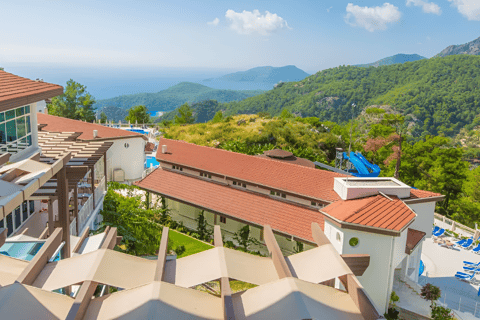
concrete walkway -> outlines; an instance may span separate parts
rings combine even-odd
[[[480,297],[477,296],[480,281],[473,284],[458,280],[454,276],[457,271],[463,271],[463,261],[469,261],[475,263],[480,262],[480,255],[475,254],[471,250],[457,249],[447,249],[433,242],[433,239],[428,239],[423,243],[422,260],[425,265],[425,270],[423,274],[419,279],[419,284],[422,285],[429,283],[439,287],[442,291],[440,302],[445,302],[446,306],[451,309],[469,313],[473,315],[475,313],[477,317],[480,317]],[[480,280],[479,274],[476,279]],[[468,317],[461,317],[465,319]]]

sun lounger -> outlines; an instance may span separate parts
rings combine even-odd
[[[445,232],[445,228],[444,230],[443,228],[439,230],[435,233],[433,233],[433,236],[438,237],[442,236]]]
[[[480,254],[480,242],[476,247],[472,249],[472,251],[478,254],[479,252]]]
[[[476,281],[475,276],[476,273],[474,272],[473,274],[469,275],[461,272],[457,272],[455,275],[455,279],[456,277],[457,279],[471,283],[475,282]]]
[[[465,243],[461,245],[463,247],[461,248],[468,249],[473,245],[473,239],[471,238],[469,238]]]
[[[480,269],[477,267],[463,266],[463,269],[470,272],[480,272]]]
[[[480,267],[480,262],[476,263],[471,262],[467,261],[463,261],[463,263],[465,266],[474,267]]]
[[[440,230],[440,227],[436,226],[435,226],[432,233],[434,234]]]

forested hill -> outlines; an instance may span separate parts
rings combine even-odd
[[[238,101],[250,97],[257,95],[263,92],[262,90],[224,90],[214,89],[200,84],[188,82],[182,82],[165,90],[155,93],[142,93],[129,95],[125,95],[109,99],[99,100],[94,106],[99,109],[110,106],[118,107],[122,109],[127,109],[133,106],[140,105],[145,105],[151,111],[167,111],[172,110],[186,102],[192,103],[212,99],[222,102]]]
[[[261,112],[267,112],[274,116],[279,115],[284,108],[297,115],[318,117],[321,121],[328,120],[340,123],[347,121],[352,117],[352,102],[358,106],[353,111],[355,116],[359,115],[364,108],[371,105],[389,105],[405,115],[412,135],[418,137],[428,134],[453,136],[464,126],[471,123],[480,113],[480,56],[457,55],[441,58],[435,58],[375,68],[339,67],[321,71],[299,82],[285,83],[260,95],[240,101],[217,105],[216,110],[225,110],[226,115],[233,114],[255,114]],[[201,106],[197,106],[197,112],[202,113]],[[209,110],[208,114],[215,114],[215,110]]]
[[[372,66],[375,67],[400,63],[411,62],[419,60],[426,59],[426,58],[417,54],[398,54],[393,56],[382,59],[372,63],[366,64],[355,65],[355,66],[360,67],[368,67]]]
[[[204,81],[219,81],[242,82],[255,82],[275,84],[281,81],[285,82],[294,81],[299,81],[310,75],[292,64],[288,66],[280,67],[273,67],[269,66],[252,68],[248,70],[225,75],[219,78],[213,79],[208,79]]]

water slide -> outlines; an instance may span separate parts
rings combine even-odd
[[[347,156],[347,153],[343,152],[343,158],[351,162],[356,170],[351,172],[354,176],[361,177],[378,177],[379,173],[380,173],[380,169],[378,165],[372,164],[360,153],[350,152],[350,156]]]

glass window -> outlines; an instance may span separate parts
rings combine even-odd
[[[30,112],[30,106],[28,105],[26,106],[25,107],[25,114],[29,114]]]
[[[15,116],[15,110],[8,110],[8,112],[7,110],[5,114],[6,116],[6,120],[9,120],[14,118]]]
[[[19,150],[23,150],[27,148],[28,147],[27,142],[27,138],[25,137],[26,138],[22,138],[18,143],[18,148]]]
[[[6,121],[5,120],[5,114],[2,112],[0,112],[0,122]]]
[[[30,213],[31,216],[34,212],[35,210],[35,202],[33,201],[29,201]]]
[[[16,116],[18,117],[24,115],[25,112],[24,107],[19,107],[21,108],[18,108],[14,111],[16,111]]]
[[[15,120],[11,120],[6,123],[7,135],[7,141],[9,142],[17,140],[16,129],[15,124]]]
[[[11,235],[13,232],[13,221],[12,214],[8,214],[6,218],[7,222],[7,227],[8,231],[7,232],[7,236]]]
[[[20,206],[16,208],[14,212],[15,224],[15,229],[18,229],[20,227],[21,223]]]
[[[0,144],[4,144],[6,141],[6,136],[5,123],[1,123],[0,126]]]
[[[4,220],[2,220],[4,219],[0,220],[0,228],[4,228],[5,227],[4,224]]]
[[[30,135],[26,137],[28,147],[29,146],[33,145],[32,144],[32,140]]]
[[[26,117],[21,117],[16,119],[17,133],[18,138],[20,138],[26,136],[25,118]]]
[[[28,206],[27,201],[24,201],[22,204],[22,219],[23,217],[22,221],[24,222],[28,217]]]
[[[31,132],[31,127],[30,116],[28,116],[24,119],[26,119],[26,128],[27,134]]]

